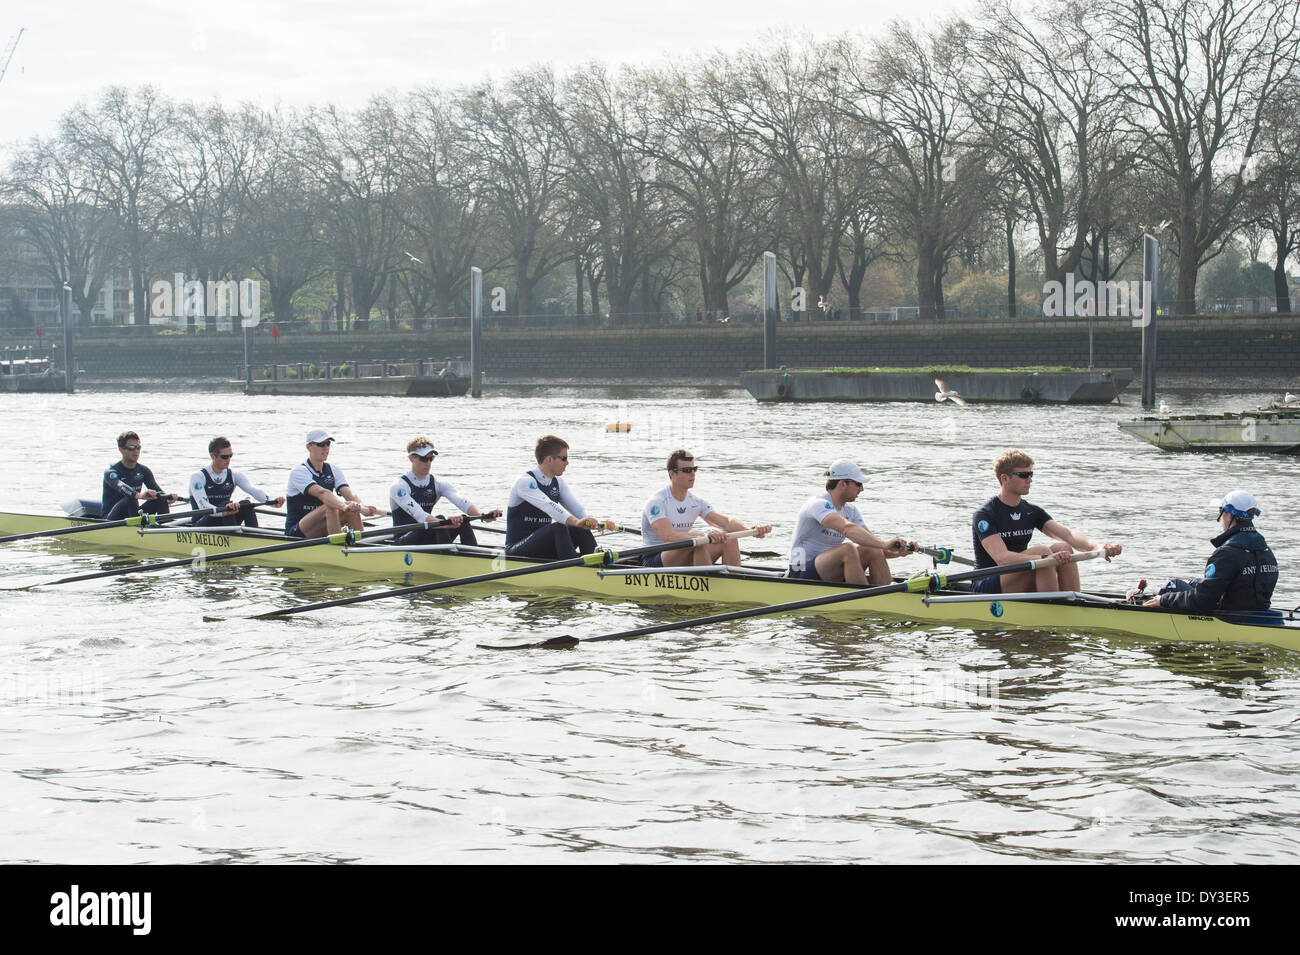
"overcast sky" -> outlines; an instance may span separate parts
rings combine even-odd
[[[376,93],[431,84],[452,87],[542,61],[564,68],[593,59],[611,63],[653,64],[669,55],[716,49],[734,51],[769,31],[807,32],[819,37],[876,31],[891,17],[904,16],[927,23],[973,7],[968,0],[913,0],[903,3],[868,0],[648,0],[498,0],[492,3],[400,0],[227,0],[219,6],[143,0],[7,0],[0,9],[0,42],[6,47],[20,27],[26,28],[0,87],[0,148],[54,131],[58,117],[77,101],[92,101],[106,85],[153,85],[174,99],[299,106],[329,102],[355,107]]]

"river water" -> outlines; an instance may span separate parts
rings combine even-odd
[[[798,618],[760,619],[560,651],[489,652],[475,642],[542,631],[594,634],[694,612],[551,596],[470,598],[446,592],[264,622],[204,620],[351,591],[345,582],[271,569],[212,566],[203,574],[176,571],[27,592],[1,592],[0,861],[45,863],[856,861],[885,862],[1294,862],[1300,854],[1299,656],[1275,649],[1169,645],[1088,634],[996,633]],[[181,488],[218,432],[235,441],[236,466],[278,494],[310,428],[328,427],[341,439],[331,457],[365,498],[382,504],[412,435],[430,433],[441,451],[437,471],[483,507],[502,506],[538,435],[552,431],[571,442],[569,480],[591,512],[634,523],[674,447],[690,447],[702,466],[696,490],[725,514],[776,524],[775,549],[785,550],[797,507],[820,488],[825,464],[847,455],[876,476],[858,501],[872,529],[970,552],[970,513],[997,489],[990,462],[1003,447],[1020,446],[1037,459],[1033,498],[1061,522],[1125,546],[1113,565],[1084,564],[1085,586],[1116,590],[1200,571],[1216,528],[1213,501],[1236,485],[1253,490],[1285,575],[1274,606],[1298,605],[1295,459],[1160,453],[1115,429],[1135,407],[936,407],[916,404],[759,406],[739,389],[500,389],[484,399],[301,399],[142,389],[2,397],[4,509],[52,513],[63,498],[96,494],[119,430],[135,428],[164,487]],[[5,584],[108,565],[106,557],[42,542],[4,547]],[[1195,389],[1161,391],[1176,411],[1241,410],[1279,396]],[[613,420],[631,421],[630,434],[605,433]]]

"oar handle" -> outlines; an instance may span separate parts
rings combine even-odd
[[[1067,563],[1076,563],[1103,557],[1106,553],[1104,547],[1091,551],[1075,552],[1065,561],[1060,561],[1054,556],[1036,558],[1030,561],[1034,570],[1049,567],[1060,566]]]

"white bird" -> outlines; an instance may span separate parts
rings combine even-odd
[[[939,378],[933,379],[938,390],[935,395],[935,401],[941,403],[946,400],[951,400],[961,407],[968,407],[967,401],[959,395],[957,391],[948,389],[945,382]]]
[[[1284,403],[1288,406],[1300,406],[1300,397],[1298,397],[1292,393],[1287,392],[1284,397]]]
[[[1166,402],[1162,401],[1159,408],[1159,413],[1163,416],[1167,416],[1172,414],[1172,409]]]
[[[423,265],[424,263],[408,251],[403,250],[403,254],[413,263],[417,265]]]

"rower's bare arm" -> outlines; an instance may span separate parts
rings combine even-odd
[[[887,550],[887,543],[878,538],[863,526],[852,522],[840,515],[832,512],[821,521],[824,527],[842,534],[849,540],[861,546],[882,550]]]
[[[1043,532],[1077,551],[1084,552],[1098,550],[1105,550],[1105,560],[1109,561],[1122,552],[1122,546],[1114,543],[1109,543],[1100,544],[1083,534],[1072,530],[1054,520],[1049,520],[1044,525]]]
[[[1010,551],[1006,546],[1000,534],[994,533],[983,538],[979,541],[995,564],[1002,565],[1019,562],[1027,558],[1048,556],[1053,552],[1048,548],[1032,546],[1021,552]],[[1067,552],[1060,552],[1057,558],[1060,563],[1069,558]]]

